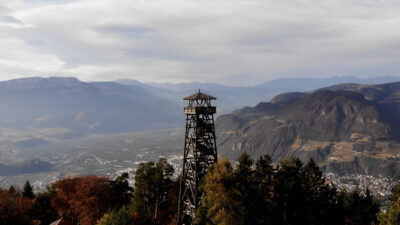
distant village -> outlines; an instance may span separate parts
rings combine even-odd
[[[327,181],[331,181],[339,190],[343,189],[350,190],[356,189],[361,190],[365,190],[368,188],[376,197],[387,198],[392,194],[392,189],[398,181],[397,179],[383,178],[379,178],[368,175],[356,174],[351,174],[339,175],[332,173],[324,173],[325,177]]]

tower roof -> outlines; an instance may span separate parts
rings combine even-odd
[[[205,94],[201,92],[200,93],[200,88],[199,91],[196,93],[191,95],[184,98],[182,99],[185,100],[216,100],[216,98],[212,96]]]

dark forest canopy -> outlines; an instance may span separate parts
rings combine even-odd
[[[201,207],[197,210],[194,225],[243,225],[272,224],[276,225],[305,224],[359,225],[374,224],[390,225],[399,223],[400,207],[399,201],[400,184],[394,188],[389,211],[380,212],[378,200],[367,190],[337,190],[335,186],[325,180],[320,169],[312,159],[305,164],[297,158],[286,158],[277,167],[272,166],[270,157],[266,155],[254,160],[245,151],[234,165],[226,159],[221,160],[210,168],[201,185],[204,196]],[[58,181],[47,187],[45,191],[34,194],[28,181],[22,190],[15,187],[0,190],[0,224],[48,224],[61,216],[73,224],[91,225],[160,224],[176,224],[176,217],[178,197],[178,182],[173,179],[174,168],[164,158],[156,162],[141,163],[136,173],[134,188],[130,187],[127,181],[128,174],[124,173],[114,180],[104,177],[91,176],[68,178]]]

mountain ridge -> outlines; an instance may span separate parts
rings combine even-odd
[[[125,86],[112,82],[83,82],[73,78],[56,77],[44,78],[34,77],[0,82],[0,104],[4,107],[0,112],[0,126],[13,128],[24,129],[28,127],[39,128],[51,128],[64,127],[80,133],[95,132],[106,133],[152,129],[164,127],[168,128],[176,126],[180,120],[178,106],[174,103],[153,95],[141,87]]]
[[[384,76],[368,78],[361,78],[349,76],[341,76],[343,77],[319,78],[282,78],[269,81],[257,85],[249,86],[227,86],[223,84],[206,82],[166,83],[161,83],[151,82],[143,83],[136,80],[123,79],[115,81],[116,82],[125,85],[139,85],[157,96],[166,98],[179,103],[183,106],[179,101],[183,96],[187,96],[200,89],[204,92],[216,97],[217,115],[228,113],[245,106],[255,106],[257,103],[271,100],[275,96],[282,93],[291,92],[299,92],[310,91],[340,83],[354,82],[363,83],[379,83],[399,81],[400,77],[392,76]]]
[[[263,102],[253,107],[247,107],[237,110],[232,113],[218,117],[216,123],[216,128],[218,135],[220,155],[233,159],[241,152],[245,150],[255,157],[268,153],[276,161],[280,161],[286,157],[295,155],[305,160],[312,157],[327,171],[338,173],[342,173],[354,171],[381,176],[389,176],[394,174],[393,169],[399,168],[400,162],[388,159],[395,158],[400,153],[399,140],[399,122],[392,112],[400,113],[396,110],[399,106],[397,92],[400,88],[400,82],[378,85],[353,85],[343,84],[321,89],[303,94],[292,94],[280,96],[283,101]],[[370,98],[376,96],[376,92],[371,92],[371,88],[377,91],[386,91],[386,96],[382,95],[378,98]]]

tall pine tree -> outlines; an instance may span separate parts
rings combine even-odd
[[[280,163],[280,168],[277,173],[276,178],[274,185],[274,200],[276,203],[276,208],[275,212],[276,218],[276,223],[279,224],[289,225],[294,224],[307,224],[307,208],[303,206],[306,201],[306,195],[305,191],[303,187],[303,164],[299,159],[295,158],[288,158]]]
[[[170,202],[169,195],[173,183],[171,179],[174,171],[172,166],[163,158],[156,164],[149,162],[140,164],[136,172],[135,181],[135,187],[133,205],[132,205],[144,224],[154,223],[153,224],[161,223],[162,218],[158,218],[161,210],[168,210]]]
[[[338,204],[337,193],[336,188],[332,185],[327,184],[318,166],[313,159],[310,159],[308,163],[304,166],[303,171],[303,185],[306,199],[303,206],[307,208],[307,223],[310,225],[333,225],[340,224],[341,220],[339,216],[340,212],[341,212],[338,208]]]
[[[23,194],[22,192],[23,197],[29,198],[31,199],[35,198],[35,195],[33,191],[33,188],[29,181],[27,180],[24,185],[23,190]]]
[[[358,225],[370,225],[377,224],[378,222],[377,214],[380,210],[379,203],[377,199],[373,197],[369,190],[367,189],[364,194],[357,190],[350,191],[352,192],[342,191],[339,194],[339,198],[342,205],[341,206],[344,212],[344,216],[343,216],[345,224]]]
[[[244,221],[244,224],[255,224],[255,218],[253,214],[254,213],[253,209],[255,209],[256,201],[259,197],[257,191],[256,193],[257,186],[255,178],[255,173],[252,168],[254,162],[245,150],[238,158],[238,164],[234,172],[235,185],[240,194],[239,196],[240,204],[242,205],[240,214]]]

